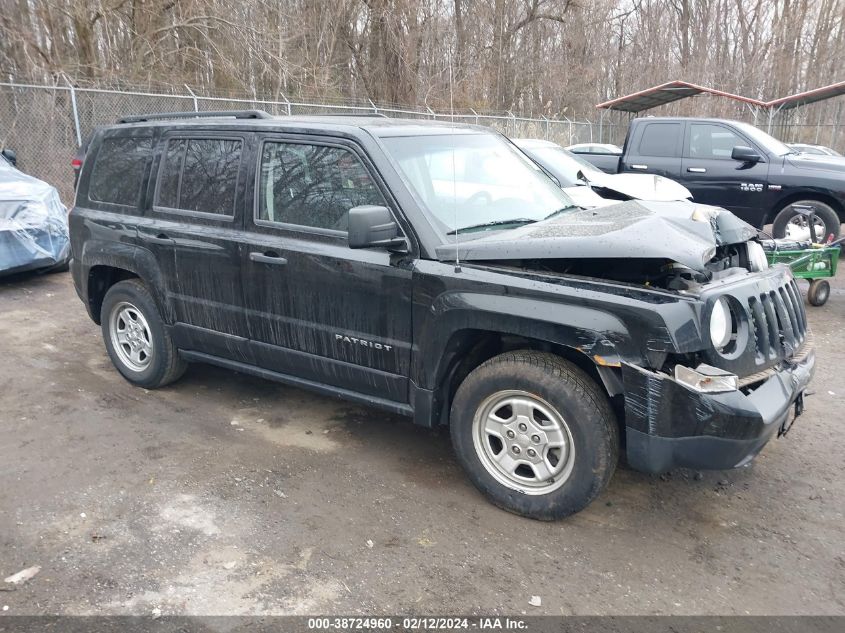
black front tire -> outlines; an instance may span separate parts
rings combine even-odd
[[[773,222],[772,231],[773,237],[778,238],[782,238],[786,237],[787,226],[792,218],[798,214],[793,208],[793,205],[804,205],[814,207],[816,217],[825,224],[824,235],[816,235],[816,242],[824,242],[830,234],[834,234],[834,239],[839,237],[841,222],[835,210],[829,204],[815,200],[801,200],[789,204],[779,211]]]
[[[160,315],[156,304],[147,287],[139,279],[130,279],[116,283],[107,291],[102,304],[100,317],[103,337],[107,351],[114,366],[132,384],[142,387],[152,389],[164,386],[178,380],[187,369],[187,364],[180,356]],[[147,326],[149,339],[152,346],[152,352],[149,361],[143,369],[137,370],[126,363],[124,357],[115,347],[112,335],[113,322],[112,315],[117,306],[129,304],[142,314]]]
[[[574,514],[587,506],[604,490],[611,478],[619,458],[619,425],[605,393],[587,374],[573,364],[553,354],[533,351],[516,351],[502,354],[487,361],[470,373],[457,390],[451,409],[450,423],[453,446],[459,460],[476,487],[494,504],[516,514],[539,520],[556,520]],[[547,493],[536,492],[529,494],[517,484],[507,486],[483,458],[474,421],[486,402],[497,393],[518,392],[535,398],[561,416],[571,437],[572,455],[571,469],[562,484]]]

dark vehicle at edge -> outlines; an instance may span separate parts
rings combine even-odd
[[[101,325],[106,349],[119,372],[133,384],[153,389],[179,379],[189,362],[206,362],[407,415],[423,427],[449,426],[456,454],[474,484],[496,505],[531,518],[556,519],[583,509],[606,487],[622,450],[633,467],[654,474],[679,466],[721,469],[744,465],[799,414],[814,365],[814,352],[801,298],[788,267],[769,267],[753,229],[725,211],[687,202],[626,202],[594,210],[575,208],[556,184],[499,134],[482,127],[377,118],[282,117],[252,111],[137,117],[96,132],[81,172],[75,207],[70,213],[74,284],[93,321]]]
[[[621,158],[591,153],[580,156],[608,173],[634,172],[658,174],[678,181],[691,191],[696,202],[724,207],[759,229],[771,222],[774,236],[800,240],[811,239],[807,218],[795,210],[792,205],[811,206],[816,214],[816,240],[821,241],[831,234],[838,238],[841,223],[845,221],[845,157],[802,154],[750,124],[723,119],[645,117],[633,119],[630,123]]]

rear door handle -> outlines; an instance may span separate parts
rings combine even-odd
[[[688,167],[686,172],[699,173],[706,173],[706,168],[700,167]]]
[[[162,244],[164,245],[173,243],[173,239],[168,237],[165,233],[160,233],[154,236],[144,236],[143,240],[144,239],[149,242],[155,244]]]
[[[259,263],[274,265],[287,265],[287,259],[282,257],[276,253],[271,251],[265,252],[250,252],[249,256],[250,260]]]
[[[643,164],[632,164],[630,169],[639,170],[644,170],[648,169],[648,166]]]

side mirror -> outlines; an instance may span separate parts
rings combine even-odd
[[[352,249],[378,247],[393,249],[400,247],[407,248],[407,243],[392,215],[388,207],[365,205],[352,208],[348,213],[348,245]]]
[[[10,149],[2,149],[2,155],[12,166],[16,166],[17,162],[16,152]]]
[[[736,146],[732,148],[731,157],[734,160],[749,163],[756,163],[761,161],[762,157],[756,151],[749,147],[745,146]]]

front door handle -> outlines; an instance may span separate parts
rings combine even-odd
[[[688,167],[686,172],[697,173],[706,173],[706,168],[700,167]]]
[[[144,236],[144,240],[154,244],[160,244],[167,245],[173,243],[173,239],[168,237],[165,233],[159,233],[154,236]]]
[[[643,164],[632,164],[630,169],[639,170],[644,170],[648,169],[648,166]]]
[[[249,256],[250,260],[254,262],[275,265],[287,265],[287,259],[280,256],[279,254],[272,251],[267,251],[265,252],[250,252]]]

